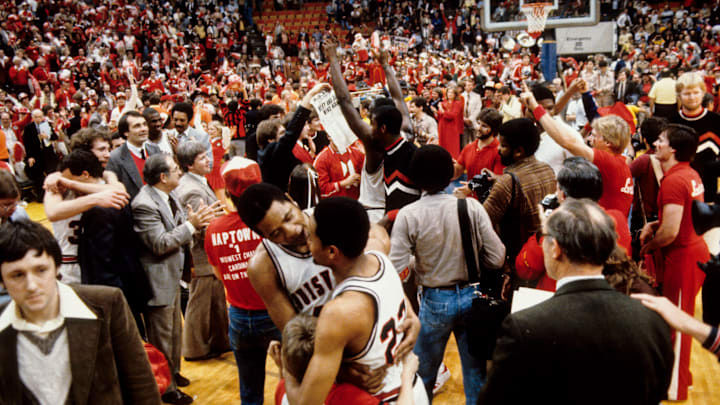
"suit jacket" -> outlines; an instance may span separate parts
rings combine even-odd
[[[82,214],[80,222],[82,230],[78,246],[78,259],[81,269],[82,283],[117,287],[122,290],[128,303],[133,311],[142,311],[147,303],[153,296],[147,275],[139,259],[142,246],[137,235],[134,231],[132,213],[130,206],[126,206],[119,210],[113,208],[95,207]]]
[[[181,177],[178,187],[175,191],[184,209],[189,204],[195,212],[197,211],[201,204],[209,205],[217,201],[217,197],[207,184],[200,181],[187,173]],[[209,263],[204,249],[205,229],[196,232],[193,246],[191,250],[195,274],[197,276],[214,276],[212,267]]]
[[[620,81],[616,82],[613,90],[617,100],[622,102],[626,104],[631,104],[635,103],[638,99],[631,99],[632,95],[639,97],[641,92],[639,84],[631,80],[626,80],[625,85],[624,94],[620,95],[619,93],[620,89]]]
[[[59,160],[52,146],[45,146],[43,142],[39,137],[38,129],[34,122],[31,122],[25,126],[23,133],[23,142],[26,151],[25,162],[30,158],[34,158],[36,162],[31,169],[28,164],[26,171],[36,174],[36,176],[56,170]],[[50,140],[58,140],[58,136],[50,126],[51,136]]]
[[[473,91],[469,93],[469,100],[466,100],[467,104],[467,109],[464,105],[464,110],[463,114],[464,118],[469,118],[474,124],[476,120],[482,109],[482,100],[479,94]],[[468,93],[462,93],[463,98],[464,97],[468,96]]]
[[[493,358],[493,368],[480,395],[478,404],[520,404],[524,403],[545,404],[658,404],[667,394],[674,359],[671,342],[671,330],[661,317],[638,302],[614,290],[605,280],[592,279],[572,282],[561,287],[551,299],[528,309],[509,315],[503,323]]]
[[[179,281],[182,275],[185,264],[185,249],[193,242],[193,235],[185,224],[186,216],[182,209],[178,209],[174,216],[158,191],[146,184],[131,203],[134,220],[134,229],[143,243],[144,248],[140,256],[140,260],[148,276],[155,297],[147,303],[151,306],[166,306],[172,303],[178,290]],[[182,207],[172,191],[169,197],[174,200],[177,206]]]
[[[138,193],[143,186],[143,182],[142,173],[139,172],[129,149],[126,144],[124,144],[112,152],[106,168],[116,174],[120,182],[123,183],[132,200]],[[145,148],[148,156],[152,155],[160,151],[158,147],[154,145],[147,145]]]
[[[96,319],[65,318],[67,331],[72,379],[69,398],[74,405],[119,405],[126,404],[157,405],[161,403],[157,385],[140,338],[136,325],[120,290],[115,288],[100,286],[71,285],[77,295],[97,317]],[[0,331],[0,398],[0,405],[19,405],[32,403],[32,396],[21,380],[18,373],[17,341],[18,331],[9,326]]]

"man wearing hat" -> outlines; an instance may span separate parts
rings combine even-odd
[[[266,353],[270,340],[280,340],[280,333],[271,319],[262,300],[252,286],[247,274],[247,266],[262,238],[245,224],[235,211],[212,221],[207,229],[204,246],[208,261],[212,266],[215,276],[224,283],[229,304],[230,332],[230,344],[234,354],[238,368],[241,399],[242,403],[261,403],[263,399],[265,373],[260,371],[265,370]],[[248,186],[261,182],[262,177],[259,165],[250,159],[235,157],[224,165],[221,172],[226,185],[226,192],[234,202]]]

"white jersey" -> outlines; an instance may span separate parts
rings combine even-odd
[[[366,253],[376,256],[380,263],[379,271],[371,277],[350,277],[342,281],[333,292],[333,299],[346,291],[358,291],[369,295],[375,300],[377,315],[370,338],[361,352],[348,358],[343,359],[344,362],[355,362],[366,365],[372,370],[390,364],[387,369],[382,389],[375,396],[384,400],[393,400],[400,388],[402,367],[401,362],[395,362],[396,349],[405,335],[396,328],[406,319],[407,313],[403,290],[402,283],[390,259],[382,253],[374,251],[370,251]]]
[[[311,253],[297,253],[264,238],[263,244],[275,267],[284,288],[287,292],[291,302],[297,313],[318,316],[323,305],[330,300],[335,284],[335,280],[330,268],[316,264],[313,259]]]
[[[367,171],[367,160],[365,160],[361,174],[361,180],[358,200],[365,208],[371,222],[378,222],[385,215],[385,190],[384,188],[383,165],[381,164],[375,173],[371,174]]]
[[[77,257],[79,240],[81,235],[80,220],[82,214],[78,214],[69,218],[52,222],[53,231],[62,253],[62,264],[59,270],[62,277],[62,282],[67,283],[81,283],[81,272]]]

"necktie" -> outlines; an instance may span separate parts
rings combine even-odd
[[[465,111],[464,113],[465,117],[468,117],[469,111],[469,93],[466,93],[465,98]]]
[[[141,150],[141,156],[140,156],[142,160],[145,160],[146,158],[146,156],[144,148],[142,149]]]
[[[171,196],[168,201],[169,203],[170,208],[173,215],[173,218],[175,218],[177,214],[178,208],[173,198]]]

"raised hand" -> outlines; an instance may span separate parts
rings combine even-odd
[[[323,41],[322,46],[323,52],[326,58],[331,61],[337,59],[337,52],[338,42],[336,38],[329,33]]]

